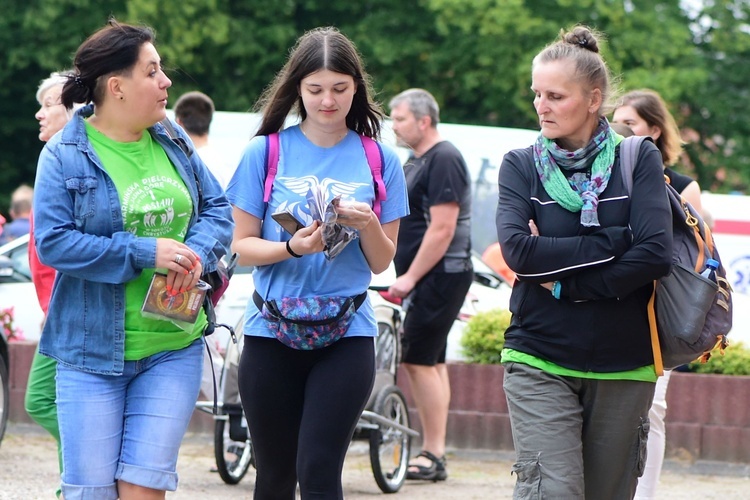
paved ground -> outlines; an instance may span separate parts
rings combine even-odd
[[[54,443],[37,425],[11,424],[0,447],[0,500],[18,500],[52,499],[57,480],[57,463]],[[514,480],[509,473],[511,463],[509,454],[497,453],[461,452],[449,453],[449,480],[443,483],[408,482],[395,497],[412,500],[475,500],[511,498]],[[668,461],[659,490],[659,499],[741,500],[750,498],[750,466],[725,464],[690,464]],[[226,486],[216,473],[209,472],[213,462],[212,436],[201,434],[187,436],[182,447],[178,468],[180,483],[178,491],[167,495],[167,499],[252,499],[253,478],[252,472],[237,486]],[[344,474],[344,487],[347,500],[363,500],[383,497],[372,476],[366,445],[355,441],[347,457]]]

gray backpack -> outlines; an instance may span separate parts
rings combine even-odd
[[[655,291],[649,306],[649,317],[651,325],[655,365],[659,373],[661,363],[666,370],[697,360],[707,361],[715,348],[722,350],[727,346],[726,336],[732,325],[731,287],[728,281],[710,230],[701,216],[669,183],[665,181],[666,193],[672,210],[673,242],[673,265],[669,274],[655,282]],[[632,191],[633,171],[643,141],[651,138],[633,136],[625,139],[620,143],[620,162],[623,180],[630,195]],[[710,257],[719,262],[715,282],[700,275]]]

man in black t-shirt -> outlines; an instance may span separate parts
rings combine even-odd
[[[443,141],[437,129],[439,109],[433,96],[423,89],[410,89],[394,97],[390,103],[393,129],[400,144],[410,148],[412,152],[404,167],[409,199],[410,215],[401,219],[397,250],[394,261],[398,278],[389,291],[397,297],[404,297],[407,311],[404,326],[402,362],[407,372],[422,426],[422,451],[409,466],[406,479],[446,480],[445,449],[447,421],[450,398],[450,386],[445,361],[448,333],[461,308],[473,278],[471,259],[470,216],[471,212],[471,185],[469,173],[462,155],[451,143]]]

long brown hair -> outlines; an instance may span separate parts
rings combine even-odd
[[[658,93],[650,89],[641,89],[628,92],[623,96],[617,107],[631,106],[644,121],[651,127],[658,127],[661,132],[660,136],[654,141],[662,155],[664,165],[671,166],[677,162],[682,152],[682,142],[679,130],[673,116],[669,111],[665,102]]]
[[[262,122],[256,135],[266,135],[280,131],[289,113],[294,109],[303,121],[307,115],[299,91],[299,86],[302,79],[315,72],[325,69],[335,72],[352,76],[356,87],[351,108],[346,118],[347,127],[362,135],[375,139],[379,137],[381,124],[384,114],[379,105],[372,100],[372,89],[369,77],[365,72],[361,58],[353,43],[335,28],[325,27],[309,31],[299,38],[287,61],[270,86],[266,89],[256,105],[262,114]]]

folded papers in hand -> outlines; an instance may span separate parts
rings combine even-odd
[[[319,185],[309,189],[306,198],[309,211],[313,220],[321,222],[325,257],[330,260],[337,256],[346,246],[349,242],[358,237],[357,231],[337,222],[339,216],[336,211],[341,202],[341,195],[335,196],[330,202],[326,202],[325,187]],[[291,235],[301,228],[306,226],[297,217],[291,207],[272,213],[271,217]],[[296,211],[300,208],[296,203]]]
[[[337,256],[351,241],[357,238],[357,231],[351,228],[342,225],[337,222],[338,216],[336,209],[339,205],[341,196],[337,195],[327,204],[324,187],[319,184],[315,188],[311,188],[308,192],[307,196],[308,206],[313,219],[320,221],[323,228],[322,235],[324,246],[324,254],[329,261]]]

